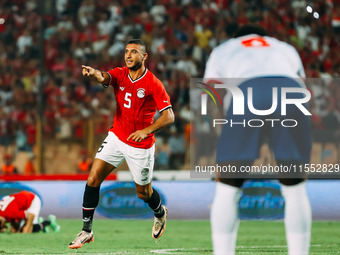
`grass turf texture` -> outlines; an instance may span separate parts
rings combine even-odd
[[[68,244],[75,238],[76,234],[80,231],[82,224],[80,220],[58,220],[61,226],[61,233],[55,233],[15,234],[6,233],[0,234],[0,254],[129,254],[133,255],[148,254],[212,254],[212,250],[210,234],[210,225],[209,221],[192,221],[168,220],[167,229],[163,236],[158,240],[154,240],[151,236],[151,230],[153,222],[150,220],[101,220],[97,219],[94,223],[94,230],[95,242],[88,244],[84,244],[83,247],[77,250],[72,250],[68,248]],[[278,222],[242,221],[240,225],[237,246],[237,250],[236,254],[287,254],[283,222]],[[313,225],[310,254],[340,254],[340,222],[314,222]]]

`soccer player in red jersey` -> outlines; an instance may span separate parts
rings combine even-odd
[[[154,224],[152,232],[153,238],[157,239],[164,233],[166,225],[167,209],[161,202],[160,195],[151,185],[154,162],[155,140],[154,132],[174,122],[174,115],[169,97],[161,81],[154,76],[145,66],[147,56],[145,44],[142,40],[135,39],[128,42],[125,49],[125,59],[126,67],[118,67],[105,72],[100,71],[88,66],[82,66],[82,74],[106,87],[112,86],[115,94],[117,108],[113,124],[106,138],[96,154],[85,188],[83,200],[83,228],[74,241],[69,244],[69,249],[80,248],[83,244],[93,241],[92,222],[95,209],[98,204],[100,186],[106,177],[125,160],[128,165],[134,181],[138,197],[147,203],[154,212]],[[157,108],[162,115],[154,122],[154,115]]]
[[[38,219],[41,208],[41,201],[38,196],[31,192],[26,191],[22,191],[8,196],[3,197],[0,201],[0,231],[4,233],[7,229],[6,223],[11,223],[11,232],[18,232],[27,233],[38,232],[41,230],[45,230],[45,226],[51,226],[52,229],[57,232],[60,230],[60,226],[56,223],[54,215],[50,215],[48,220],[39,223]],[[21,224],[22,220],[25,223],[21,229]]]

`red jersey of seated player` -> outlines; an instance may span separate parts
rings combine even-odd
[[[35,195],[34,193],[26,191],[22,191],[8,196],[3,197],[0,201],[0,217],[2,217],[8,222],[14,221],[18,221],[26,219],[26,213],[25,211],[30,207]]]
[[[129,74],[129,69],[126,67],[111,69],[108,73],[110,76],[110,80],[109,85],[113,86],[117,105],[114,122],[110,129],[122,142],[134,147],[148,149],[155,143],[155,137],[153,133],[148,135],[146,139],[143,140],[139,143],[132,140],[133,139],[127,140],[130,134],[134,132],[145,128],[153,123],[156,109],[161,112],[171,107],[170,98],[161,81],[146,68],[142,76],[133,81]]]

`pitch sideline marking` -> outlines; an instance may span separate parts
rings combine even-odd
[[[150,250],[151,253],[160,254],[175,254],[178,252],[185,251],[189,251],[200,250],[197,248],[174,248],[172,249],[164,249]],[[249,248],[285,248],[288,246],[284,245],[276,245],[272,246],[237,246],[236,248],[240,249]],[[313,244],[309,246],[317,247],[321,247],[323,245],[319,244]],[[247,252],[240,252],[243,253],[249,253]]]
[[[188,251],[201,250],[197,248],[174,248],[172,249],[162,249],[150,250],[151,253],[160,254],[175,254],[178,252],[184,251]],[[237,246],[237,248],[242,248],[240,249],[249,248],[285,248],[288,246],[284,245],[275,245],[273,246]],[[134,252],[111,252],[107,253],[95,253],[93,254],[100,255],[112,255],[119,254],[132,255],[136,255],[136,253]],[[319,244],[313,244],[309,246],[317,247],[321,247],[323,245]],[[241,251],[237,253],[239,253],[244,254],[251,253],[253,252],[248,252],[244,251],[244,252]],[[150,254],[147,252],[140,252],[142,253],[137,253],[140,254]],[[53,254],[56,255],[65,255],[63,254]],[[44,254],[35,254],[38,255],[46,255]],[[77,254],[77,252],[74,253]]]
[[[175,254],[177,252],[192,250],[197,250],[197,248],[175,248],[171,249],[164,249],[150,250],[151,253],[162,254]]]
[[[249,248],[284,248],[288,246],[286,245],[275,245],[271,246],[237,246],[236,248],[246,249]],[[313,244],[309,246],[318,247],[323,246],[320,244]]]

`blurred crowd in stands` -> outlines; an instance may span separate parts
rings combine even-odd
[[[170,95],[176,117],[176,123],[169,128],[157,133],[156,169],[183,169],[188,162],[190,131],[195,128],[197,133],[204,127],[190,127],[190,112],[189,97],[190,77],[203,77],[206,60],[213,47],[228,39],[232,34],[237,24],[255,23],[264,26],[270,35],[294,45],[302,58],[308,78],[324,78],[324,81],[317,80],[308,85],[313,95],[310,105],[313,116],[313,127],[316,132],[315,139],[339,139],[340,107],[340,85],[338,80],[340,72],[340,0],[334,0],[145,0],[55,0],[55,10],[53,15],[44,15],[44,22],[46,26],[43,32],[44,46],[44,65],[46,70],[43,80],[43,128],[44,142],[49,144],[68,143],[78,143],[83,147],[87,134],[84,130],[88,120],[92,120],[94,136],[100,141],[105,137],[113,119],[115,108],[115,103],[112,89],[106,89],[81,77],[81,65],[86,64],[102,70],[108,70],[117,66],[124,66],[123,50],[127,41],[133,38],[141,38],[147,43],[148,57],[147,66],[164,84]],[[39,0],[0,0],[0,144],[2,156],[14,155],[19,151],[28,152],[31,160],[35,153],[38,94],[40,78],[39,57],[40,25],[43,19],[38,15]],[[7,148],[15,145],[16,152],[11,152]],[[87,153],[92,156],[96,149]],[[79,160],[83,157],[79,151]],[[335,135],[330,137],[329,132]]]

